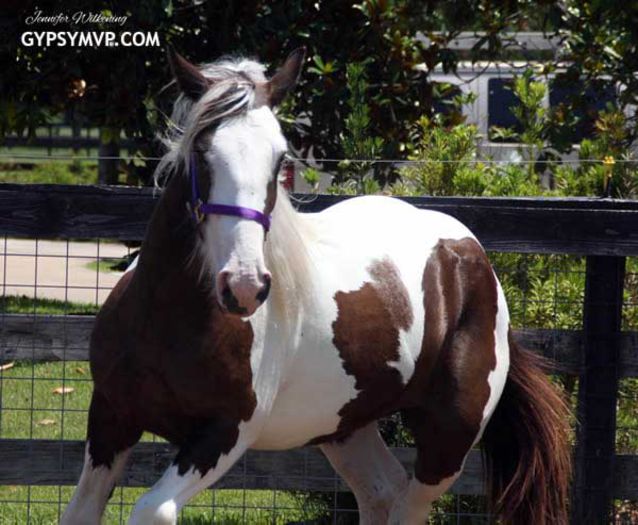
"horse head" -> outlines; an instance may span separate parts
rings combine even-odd
[[[247,60],[223,60],[201,70],[173,50],[169,51],[169,62],[188,109],[178,151],[191,182],[191,210],[201,237],[206,272],[212,272],[216,299],[224,311],[244,316],[252,315],[269,295],[272,274],[266,266],[264,248],[270,224],[270,216],[276,204],[278,172],[288,146],[273,111],[294,86],[301,71],[305,50],[300,48],[292,52],[283,65],[270,80],[265,77],[263,65]]]

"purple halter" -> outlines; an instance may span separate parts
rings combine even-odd
[[[191,207],[194,219],[197,223],[201,223],[204,219],[206,215],[213,215],[211,214],[233,216],[255,221],[262,225],[265,231],[269,232],[272,217],[257,210],[239,206],[218,204],[203,202],[199,195],[197,180],[198,176],[197,171],[197,166],[194,154],[191,153],[189,171],[192,190],[192,197]]]

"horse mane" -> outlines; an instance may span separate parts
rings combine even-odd
[[[173,175],[188,175],[188,160],[196,139],[201,132],[219,125],[223,121],[233,118],[240,118],[256,105],[256,85],[267,82],[264,65],[250,59],[225,57],[217,61],[201,66],[201,72],[208,78],[214,81],[208,91],[198,100],[194,101],[183,94],[179,95],[174,104],[167,130],[161,139],[167,150],[154,172],[155,187],[160,190]],[[293,206],[287,191],[278,184],[276,205],[273,210],[271,227],[264,249],[265,262],[272,275],[271,300],[277,313],[277,323],[290,332],[294,330],[302,313],[314,296],[312,279],[313,271],[308,242],[314,235],[312,225],[308,217],[298,213]],[[194,252],[206,257],[206,250],[200,245]]]
[[[287,191],[279,183],[276,204],[273,210],[271,227],[264,251],[266,265],[271,271],[273,284],[271,291],[273,304],[281,317],[281,321],[290,329],[300,318],[304,310],[313,310],[312,302],[316,295],[312,278],[317,272],[311,256],[310,242],[316,238],[316,232],[310,216],[298,213],[295,209]]]
[[[174,103],[172,112],[168,122],[168,130],[159,138],[168,150],[160,161],[154,173],[155,188],[160,188],[173,174],[188,171],[179,168],[185,168],[196,138],[203,131],[219,125],[222,120],[241,116],[254,106],[256,85],[267,81],[265,74],[265,66],[255,61],[244,58],[225,57],[217,61],[201,66],[201,73],[214,83],[199,100],[195,101],[181,93]]]

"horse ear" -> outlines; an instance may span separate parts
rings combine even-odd
[[[210,81],[203,75],[195,65],[191,63],[178,53],[175,50],[172,46],[168,46],[168,60],[174,77],[181,91],[188,97],[194,100],[199,99],[208,89],[210,85]]]
[[[291,52],[281,68],[274,75],[269,82],[269,105],[272,107],[279,105],[295,85],[301,72],[306,51],[306,47],[300,47]]]

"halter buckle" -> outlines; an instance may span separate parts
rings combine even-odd
[[[197,199],[195,203],[193,208],[193,212],[195,219],[198,224],[200,224],[204,221],[205,217],[205,214],[201,212],[201,207],[203,203],[201,199]]]

